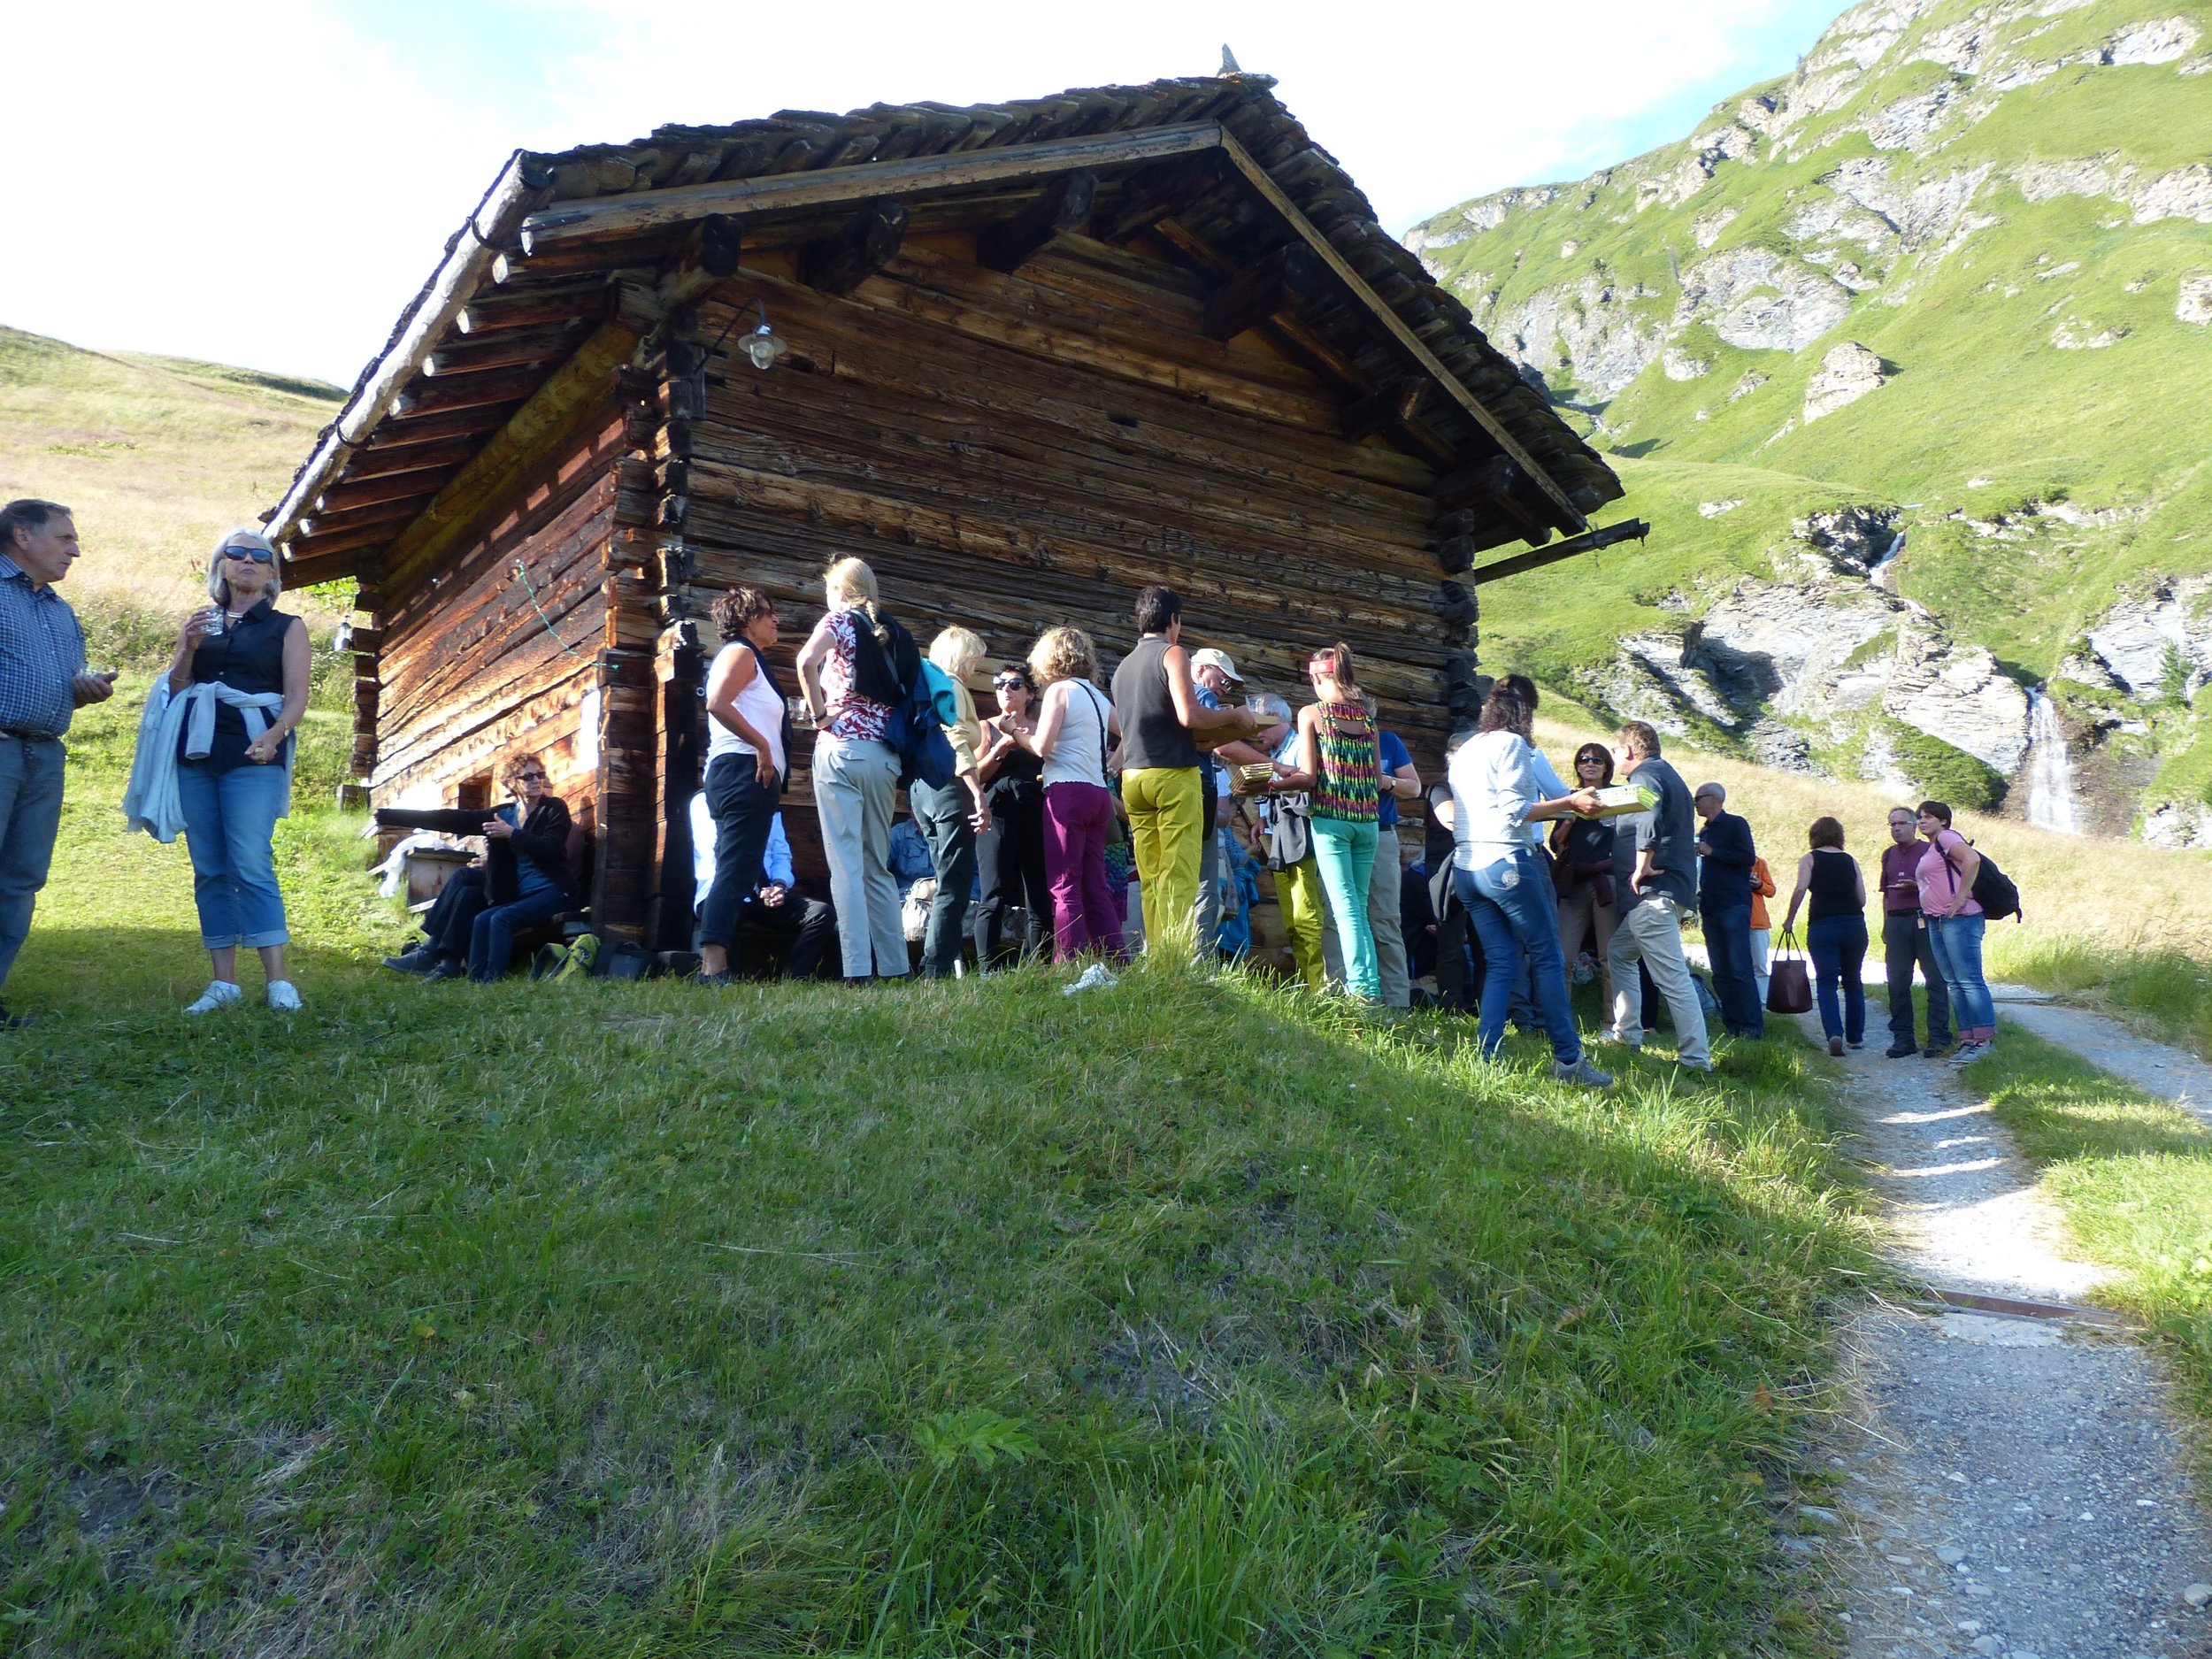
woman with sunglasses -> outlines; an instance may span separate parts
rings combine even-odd
[[[1356,681],[1351,649],[1340,641],[1315,653],[1305,670],[1317,700],[1298,711],[1298,771],[1270,780],[1270,792],[1308,791],[1313,849],[1342,956],[1347,991],[1370,1003],[1381,1001],[1379,966],[1369,918],[1368,900],[1378,843],[1381,772],[1378,732]]]
[[[515,799],[488,814],[465,815],[448,810],[383,810],[378,814],[380,825],[485,836],[486,856],[478,864],[454,873],[423,920],[426,942],[415,951],[386,960],[385,966],[402,972],[424,972],[428,982],[458,979],[465,970],[472,979],[485,983],[503,976],[511,965],[517,933],[552,918],[571,905],[570,853],[573,833],[571,816],[563,801],[547,793],[548,772],[537,754],[523,750],[508,757],[500,775]]]
[[[991,826],[976,836],[981,895],[972,926],[978,964],[986,971],[1041,954],[1052,912],[1045,858],[1042,760],[1022,745],[1022,738],[1034,736],[1037,689],[1032,672],[1024,663],[1005,663],[993,680],[998,711],[983,724],[978,772],[991,814]],[[1019,941],[1009,941],[1005,935],[1009,910],[1022,905],[1025,919]]]
[[[211,955],[212,981],[184,1011],[199,1017],[241,1002],[235,957],[241,946],[258,950],[265,969],[266,1004],[279,1011],[298,1010],[302,1000],[286,969],[287,918],[273,862],[274,821],[288,813],[295,730],[306,710],[311,664],[311,646],[303,619],[273,608],[281,586],[274,546],[257,530],[241,527],[219,539],[206,572],[211,606],[192,612],[184,622],[167,679],[168,725],[176,726],[174,791],[195,876],[195,895],[204,944]]]
[[[1610,819],[1574,817],[1555,819],[1550,835],[1563,958],[1571,980],[1586,941],[1594,941],[1593,952],[1601,972],[1604,1009],[1614,1006],[1609,951],[1618,913],[1613,883],[1615,826]],[[1593,791],[1611,786],[1615,763],[1608,746],[1588,741],[1577,749],[1573,762],[1574,788]]]

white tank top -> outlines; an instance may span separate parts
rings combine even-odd
[[[1103,694],[1087,680],[1070,680],[1064,715],[1051,753],[1043,762],[1042,782],[1048,787],[1056,782],[1073,781],[1105,787],[1104,757],[1108,749],[1107,719],[1111,708]]]
[[[757,665],[755,674],[736,697],[736,711],[766,739],[772,759],[779,774],[787,770],[780,737],[786,706]],[[754,747],[710,711],[709,761],[724,753],[755,754]],[[749,648],[742,640],[726,644],[718,654],[710,671],[709,682],[726,666],[732,653],[749,653]]]

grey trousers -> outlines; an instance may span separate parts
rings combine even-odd
[[[1641,1041],[1640,983],[1635,969],[1640,960],[1667,1005],[1676,1030],[1678,1058],[1692,1064],[1709,1064],[1709,1048],[1702,1008],[1684,955],[1679,924],[1681,910],[1671,899],[1648,896],[1621,911],[1608,950],[1615,994],[1609,1040],[1638,1048]]]
[[[1409,1008],[1411,989],[1402,917],[1403,869],[1397,831],[1394,827],[1379,829],[1376,853],[1367,895],[1370,927],[1377,958],[1382,1004],[1394,1008]]]
[[[62,809],[65,755],[59,739],[25,740],[0,737],[0,986],[4,984],[30,927],[36,896],[48,879]]]
[[[1217,788],[1204,787],[1202,781],[1204,830],[1198,893],[1194,910],[1198,961],[1210,964],[1217,958],[1217,938],[1222,915],[1219,889],[1220,863],[1220,832],[1214,824],[1218,798]]]
[[[879,741],[849,741],[824,735],[818,740],[812,764],[813,787],[831,881],[845,978],[903,977],[910,967],[902,922],[900,889],[887,870],[888,848],[898,772],[897,757],[888,745]]]

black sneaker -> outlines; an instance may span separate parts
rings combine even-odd
[[[1886,1052],[1886,1057],[1893,1059],[1914,1056],[1920,1052],[1917,1045],[1909,1041],[1903,1041],[1893,1044]]]
[[[11,1013],[4,1004],[0,1004],[0,1030],[21,1030],[29,1028],[35,1024],[35,1016]]]
[[[450,958],[442,958],[433,963],[425,974],[426,982],[432,983],[457,979],[464,977],[465,970],[462,964]]]

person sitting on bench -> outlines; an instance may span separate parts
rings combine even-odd
[[[501,769],[502,780],[517,798],[494,810],[380,809],[376,815],[379,826],[485,837],[487,852],[480,864],[454,873],[424,918],[425,943],[411,952],[385,960],[386,967],[420,974],[431,981],[459,978],[464,970],[479,983],[496,979],[510,969],[517,932],[549,920],[572,906],[568,872],[572,818],[563,801],[547,793],[547,771],[536,754],[526,751],[510,756]]]
[[[780,972],[783,978],[795,979],[814,979],[826,952],[837,940],[835,912],[830,902],[805,895],[795,887],[791,849],[780,810],[772,818],[763,857],[764,881],[740,902],[740,923],[757,926],[782,939],[788,946]],[[715,826],[703,789],[693,797],[690,810],[695,869],[695,917],[702,917],[716,872]]]

